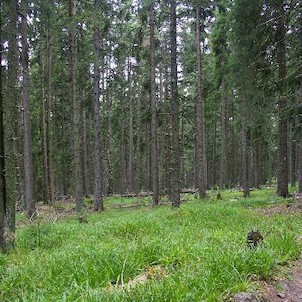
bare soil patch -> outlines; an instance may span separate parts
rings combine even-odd
[[[267,208],[263,208],[256,210],[261,213],[262,213],[266,216],[271,216],[277,214],[298,214],[302,213],[302,194],[295,194],[293,197],[293,201],[286,204],[281,204]]]
[[[273,281],[263,283],[263,297],[264,301],[271,302],[302,302],[302,259],[299,260],[294,262],[291,267],[287,269],[287,273],[285,278],[275,277]]]

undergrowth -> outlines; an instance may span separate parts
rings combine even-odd
[[[145,301],[222,301],[236,292],[256,289],[253,280],[270,278],[278,265],[283,265],[299,256],[301,248],[295,238],[301,231],[302,222],[301,215],[278,214],[267,217],[255,209],[284,203],[284,200],[278,198],[269,190],[253,191],[250,199],[243,199],[236,190],[222,192],[222,200],[215,200],[215,192],[209,192],[207,201],[200,201],[190,194],[183,197],[188,201],[175,210],[166,205],[158,207],[141,207],[133,209],[110,209],[103,213],[88,214],[88,224],[79,224],[77,217],[69,217],[55,223],[38,222],[23,227],[17,230],[17,249],[10,254],[0,255],[0,301]],[[265,241],[257,249],[249,249],[246,244],[246,235],[252,229],[260,229]],[[149,278],[130,287],[129,282],[152,267],[162,268],[163,273]],[[112,204],[118,202],[108,200]],[[127,205],[132,201],[127,199]]]

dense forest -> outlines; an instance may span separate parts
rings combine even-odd
[[[268,0],[167,0],[163,1],[147,0],[70,0],[66,1],[42,0],[1,0],[0,148],[0,247],[8,249],[14,246],[15,220],[16,210],[24,210],[29,220],[35,218],[37,201],[53,205],[59,200],[68,196],[73,197],[78,214],[82,211],[85,196],[92,196],[95,212],[104,210],[103,197],[111,194],[132,195],[147,192],[152,193],[152,202],[155,206],[165,194],[174,207],[179,207],[181,190],[192,190],[203,200],[208,189],[242,188],[244,196],[248,198],[251,188],[275,185],[278,196],[289,197],[289,185],[302,189],[302,1]]]

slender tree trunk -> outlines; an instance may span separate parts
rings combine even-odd
[[[177,66],[177,47],[176,36],[177,38],[176,29],[176,0],[170,0],[170,26],[171,60],[171,107],[172,129],[172,138],[171,161],[172,166],[171,177],[171,197],[172,207],[180,207],[180,193],[179,174],[180,170],[179,159],[179,108],[178,89]]]
[[[82,209],[84,204],[83,201],[82,191],[81,168],[81,145],[80,122],[80,104],[79,99],[77,93],[77,49],[76,26],[76,22],[75,18],[76,14],[76,8],[77,0],[69,0],[69,15],[70,19],[69,38],[69,61],[70,83],[70,94],[72,109],[72,116],[73,138],[73,170],[74,186],[73,190],[76,203],[76,207],[78,214],[81,214]]]
[[[157,143],[158,145],[157,134],[157,107],[156,94],[155,71],[155,50],[156,52],[155,45],[155,32],[154,7],[152,3],[150,6],[149,18],[150,26],[150,87],[151,109],[151,168],[151,179],[153,195],[153,205],[158,205],[159,191],[158,166],[158,150]]]
[[[220,166],[219,181],[219,185],[221,189],[225,188],[226,180],[226,141],[227,137],[226,126],[226,94],[225,83],[224,79],[222,79],[221,90],[221,94],[222,98],[221,103],[221,157]]]
[[[254,144],[254,187],[258,189],[260,188],[260,177],[261,173],[260,168],[261,168],[260,159],[260,153],[261,147],[260,143],[260,139],[259,137],[255,139]]]
[[[82,114],[82,169],[83,189],[83,195],[87,197],[89,193],[88,192],[88,184],[87,186],[88,180],[88,167],[87,162],[88,158],[87,145],[87,124],[86,113],[86,109],[83,109]],[[83,98],[84,100],[86,95],[83,91]]]
[[[238,162],[236,156],[237,153],[239,149],[238,144],[240,140],[241,139],[237,139],[236,133],[235,130],[235,126],[233,122],[232,123],[231,121],[229,134],[230,136],[229,140],[230,144],[228,153],[229,155],[229,162],[228,167],[229,173],[228,178],[226,181],[228,185],[228,186],[233,187],[238,183],[237,170]],[[235,117],[234,98],[235,97],[233,97],[231,102],[230,103],[230,113],[234,120]]]
[[[302,138],[301,138],[299,143],[298,156],[298,160],[299,164],[298,168],[299,182],[299,192],[302,193]]]
[[[121,111],[122,111],[121,115],[122,119],[120,121],[120,171],[120,193],[124,195],[127,191],[127,169],[126,152],[126,148],[125,129],[125,121],[123,118],[125,115],[124,100],[121,100]],[[122,94],[124,95],[124,91]]]
[[[16,158],[15,160],[16,141],[15,128],[17,112],[16,106],[17,92],[17,70],[18,66],[17,45],[17,14],[18,0],[11,0],[9,6],[8,42],[9,49],[8,50],[8,75],[7,84],[9,88],[7,94],[7,101],[4,110],[4,122],[6,126],[4,136],[5,134],[5,186],[6,208],[5,230],[6,244],[6,248],[10,249],[14,248],[15,238],[15,214],[16,192]]]
[[[32,143],[31,132],[30,109],[29,73],[28,64],[28,53],[27,30],[27,17],[28,5],[27,0],[22,0],[22,21],[21,25],[22,43],[22,72],[23,79],[22,88],[23,110],[23,120],[24,134],[23,136],[24,140],[23,144],[24,148],[24,161],[25,183],[25,202],[27,217],[30,219],[34,218],[36,212],[34,198],[33,168],[32,155]]]
[[[129,192],[133,192],[133,141],[133,136],[134,138],[133,131],[133,103],[132,86],[131,79],[132,81],[131,70],[131,63],[129,58],[128,63],[128,94],[127,94],[129,102],[129,121],[128,132],[129,142],[128,163],[128,190]]]
[[[54,206],[55,194],[54,182],[53,163],[53,157],[52,134],[52,95],[52,40],[53,40],[50,28],[48,28],[47,31],[46,48],[47,70],[47,104],[46,119],[47,117],[46,124],[47,133],[46,140],[47,156],[48,176],[47,174],[48,180],[48,194],[50,203]]]
[[[171,109],[170,111],[171,104],[170,95],[169,93],[170,89],[169,84],[168,63],[166,63],[164,72],[165,84],[164,94],[165,104],[164,128],[164,155],[164,173],[165,193],[169,196],[171,196],[171,180],[172,166],[171,162],[172,152],[171,154],[172,146],[172,128]],[[165,46],[165,52],[168,58],[168,51],[169,51],[167,46]]]
[[[113,152],[112,148],[113,144],[112,135],[112,129],[111,118],[112,106],[111,93],[109,89],[107,87],[106,92],[106,97],[105,95],[106,103],[106,116],[107,120],[106,127],[106,151],[105,149],[106,154],[106,158],[108,186],[106,194],[112,194],[114,190],[113,189],[113,169],[112,160]],[[110,79],[112,70],[111,67],[111,55],[107,55],[107,78]],[[111,47],[110,45],[109,43],[109,47]]]
[[[243,97],[242,106],[242,113],[243,111],[242,118],[242,177],[243,193],[245,198],[250,196],[250,190],[248,168],[248,152],[247,133],[247,129],[248,113],[247,102],[246,97]]]
[[[213,143],[212,160],[212,184],[210,185],[214,186],[217,185],[216,172],[216,150],[217,132],[217,127],[215,122],[214,126]]]
[[[197,80],[196,78],[197,85],[196,108],[196,158],[197,186],[200,198],[205,198],[206,194],[206,182],[207,184],[205,169],[206,169],[205,158],[204,146],[205,142],[205,136],[204,121],[203,88],[202,71],[200,37],[200,4],[196,3],[195,9],[196,17],[196,44],[197,66]]]
[[[279,138],[278,169],[278,175],[277,192],[279,196],[286,197],[288,196],[288,161],[287,120],[286,114],[287,102],[285,94],[286,65],[286,47],[285,40],[286,36],[285,21],[285,13],[283,7],[283,1],[279,1],[280,3],[277,9],[279,13],[277,25],[277,31],[279,32],[277,44],[277,55],[279,88],[278,91],[278,119],[279,125],[278,134]]]
[[[142,187],[142,170],[141,149],[141,133],[142,129],[141,122],[141,97],[142,93],[141,91],[142,87],[138,87],[138,97],[136,103],[136,144],[135,148],[136,152],[135,152],[136,172],[136,191],[140,191]]]
[[[40,51],[40,65],[42,77],[41,86],[42,93],[41,112],[41,138],[42,148],[43,170],[43,199],[46,204],[50,201],[49,188],[49,176],[48,178],[49,172],[48,164],[47,131],[47,104],[45,84],[46,82],[45,63],[44,65],[45,59],[45,53],[43,48],[41,48]]]
[[[296,175],[297,171],[296,167],[297,149],[297,145],[295,140],[293,137],[293,129],[296,125],[295,124],[295,118],[290,125],[289,130],[290,128],[289,139],[289,143],[288,141],[289,147],[289,151],[290,169],[290,177],[291,187],[293,187],[293,189],[296,185]]]
[[[103,211],[104,209],[102,196],[101,175],[101,163],[100,140],[100,86],[99,88],[100,82],[100,30],[97,24],[98,20],[98,12],[100,8],[100,0],[95,0],[94,3],[95,16],[94,38],[94,54],[95,58],[94,69],[94,211]]]
[[[5,217],[6,207],[5,184],[5,177],[4,170],[5,172],[4,161],[4,133],[3,110],[3,102],[2,79],[2,65],[0,65],[0,252],[6,249],[4,238],[5,228]],[[0,62],[2,62],[2,49],[3,51],[2,42],[2,31],[0,30]],[[0,5],[0,28],[2,27],[2,2]]]

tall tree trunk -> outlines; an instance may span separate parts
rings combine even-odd
[[[129,58],[128,60],[128,92],[127,97],[129,101],[129,115],[128,136],[129,140],[128,161],[128,177],[127,175],[128,181],[128,190],[129,192],[133,192],[133,143],[133,103],[132,86],[131,79],[132,81],[131,70],[131,62]]]
[[[158,145],[157,134],[157,107],[156,94],[155,71],[155,35],[154,30],[155,32],[154,8],[153,4],[151,4],[149,13],[150,31],[150,88],[151,110],[151,169],[151,180],[153,195],[153,205],[158,205],[159,190],[158,167],[158,150],[157,143]]]
[[[177,38],[176,29],[176,0],[170,0],[170,22],[171,64],[171,107],[172,129],[172,137],[171,160],[172,169],[171,174],[171,197],[172,207],[180,207],[180,194],[179,173],[180,169],[179,160],[179,108],[178,89],[177,66],[177,47],[176,36]]]
[[[196,41],[197,69],[197,78],[196,80],[197,84],[196,107],[196,164],[196,172],[197,186],[200,198],[205,198],[206,194],[206,182],[207,184],[205,169],[206,169],[205,158],[204,143],[205,145],[205,136],[204,121],[203,88],[202,71],[200,37],[200,4],[196,3],[195,7],[196,19]]]
[[[226,96],[225,81],[223,77],[221,85],[221,155],[220,166],[219,181],[219,185],[221,189],[225,188],[226,178],[226,141],[227,137],[226,126]]]
[[[54,196],[55,194],[53,168],[53,157],[52,134],[52,95],[52,40],[53,40],[50,28],[47,28],[46,50],[47,68],[47,108],[46,115],[47,121],[46,119],[47,138],[46,136],[47,142],[47,156],[48,176],[47,174],[48,180],[48,194],[50,203],[54,206]]]
[[[141,102],[142,88],[138,86],[138,97],[136,101],[136,144],[135,148],[136,152],[135,152],[136,172],[136,191],[140,191],[142,187],[142,169],[141,148],[141,137],[142,133],[141,116]]]
[[[106,98],[107,98],[108,108],[108,116],[107,135],[108,142],[107,145],[107,156],[108,176],[108,194],[112,194],[114,190],[113,189],[114,185],[113,187],[114,180],[113,182],[113,162],[112,164],[113,149],[112,128],[110,112],[111,112],[112,104],[110,93],[108,91]]]
[[[23,120],[24,134],[23,136],[24,140],[23,144],[24,152],[24,162],[25,184],[25,202],[27,217],[30,219],[34,218],[36,212],[34,198],[33,168],[32,155],[32,143],[31,132],[30,109],[29,75],[28,62],[28,53],[27,30],[27,18],[28,4],[27,0],[22,0],[22,21],[21,25],[22,45],[22,74],[23,78],[22,87],[23,111]]]
[[[16,141],[15,128],[17,112],[16,108],[17,90],[17,70],[18,66],[17,45],[17,14],[18,0],[11,0],[9,6],[8,44],[9,45],[8,56],[8,75],[7,84],[9,88],[7,94],[7,101],[4,110],[4,122],[6,126],[4,136],[5,134],[5,186],[6,208],[6,218],[5,220],[6,224],[5,229],[6,227],[6,249],[13,249],[15,241],[15,214],[16,192],[16,163],[15,159]]]
[[[43,170],[43,201],[46,203],[50,202],[51,198],[49,192],[49,174],[48,159],[47,132],[47,113],[48,109],[47,107],[46,90],[45,86],[46,80],[45,62],[45,52],[43,48],[43,46],[40,50],[40,66],[42,75],[41,92],[42,96],[41,109],[41,138],[42,148]]]
[[[285,21],[285,14],[283,6],[283,1],[278,1],[280,2],[278,6],[277,10],[279,14],[277,24],[277,31],[279,34],[277,37],[277,53],[278,75],[278,82],[279,87],[278,92],[278,121],[279,125],[278,134],[279,138],[278,169],[278,175],[277,192],[279,196],[286,197],[288,196],[288,165],[287,124],[286,110],[287,106],[287,102],[285,94],[286,65],[286,47],[285,40],[286,36]]]
[[[164,143],[164,173],[165,193],[169,196],[171,196],[171,178],[172,168],[171,159],[172,155],[171,151],[172,147],[172,127],[171,112],[170,108],[171,106],[170,93],[169,95],[170,88],[169,83],[168,64],[166,64],[164,72],[165,84],[164,95],[165,105],[164,128],[163,130],[164,134],[164,139],[163,137]],[[164,50],[168,57],[168,51],[169,51],[167,46],[165,46]]]
[[[76,209],[79,215],[81,212],[84,204],[83,201],[82,191],[81,168],[81,144],[80,121],[80,104],[79,99],[77,93],[77,49],[76,26],[76,22],[75,18],[76,14],[76,8],[77,0],[69,0],[69,15],[70,19],[69,36],[69,60],[70,90],[70,94],[72,109],[72,117],[73,139],[73,170],[74,186],[73,190],[76,203]]]
[[[233,121],[235,117],[235,115],[234,96],[233,96],[230,103],[230,115],[233,119],[230,125],[229,129],[230,129],[229,133],[229,137],[228,141],[230,142],[229,149],[228,151],[230,164],[228,164],[228,171],[229,171],[227,180],[226,181],[228,185],[228,186],[233,187],[237,185],[238,181],[237,169],[238,163],[236,156],[237,153],[239,149],[239,147],[238,147],[240,139],[237,138],[235,130],[235,126]]]
[[[95,16],[94,23],[95,21],[94,30],[94,54],[95,58],[94,69],[94,211],[103,211],[104,209],[102,196],[101,173],[101,163],[100,140],[100,86],[99,88],[100,82],[100,31],[99,27],[97,23],[99,21],[97,17],[99,16],[98,12],[100,8],[100,0],[95,0],[94,3]]]
[[[120,147],[119,145],[120,151],[119,155],[120,161],[120,181],[119,179],[120,185],[120,190],[119,188],[120,194],[125,194],[127,191],[127,170],[126,153],[126,149],[125,128],[125,121],[123,117],[125,116],[124,99],[120,101],[121,107],[121,119],[119,123],[120,123]],[[124,90],[122,93],[123,97],[124,95]]]
[[[4,134],[3,111],[3,101],[2,78],[2,65],[0,65],[0,252],[6,249],[4,237],[5,227],[5,217],[6,207],[5,184],[5,177],[4,170],[5,172],[4,161]],[[0,62],[2,62],[2,49],[3,51],[2,42],[2,31],[0,30]],[[0,28],[2,27],[2,9],[3,2],[0,5]]]
[[[105,166],[104,170],[106,173],[106,179],[107,185],[106,189],[103,193],[103,195],[108,195],[113,193],[113,174],[112,157],[113,153],[112,146],[113,142],[112,138],[112,134],[111,115],[112,109],[111,92],[107,86],[106,88],[104,98],[105,101],[104,112],[103,116],[105,117],[105,121],[104,125],[105,131],[105,136],[104,140],[105,140],[104,146],[105,150]],[[112,70],[111,65],[111,54],[108,54],[105,58],[105,63],[106,68],[105,70],[106,78],[108,81],[111,77]],[[109,48],[111,47],[109,41]]]
[[[248,112],[246,97],[244,95],[242,102],[242,177],[243,193],[245,198],[250,196],[250,190],[248,168],[248,153],[247,132]]]

